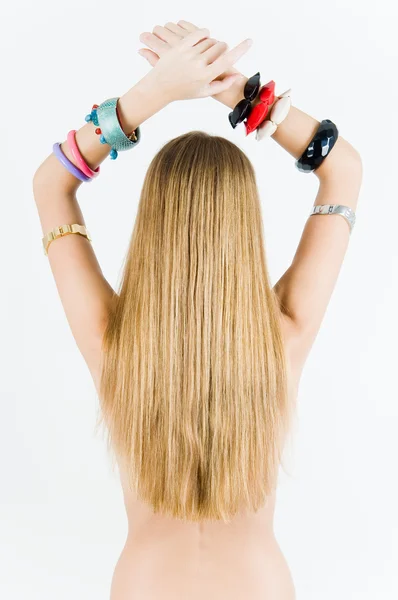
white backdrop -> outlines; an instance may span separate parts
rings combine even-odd
[[[1,310],[0,499],[0,597],[9,600],[107,600],[112,573],[127,531],[120,487],[107,459],[103,440],[93,434],[98,402],[89,374],[70,334],[41,244],[41,231],[31,190],[33,172],[50,152],[53,142],[64,140],[69,129],[81,127],[93,103],[126,92],[150,67],[137,53],[139,33],[170,20],[185,19],[210,28],[212,35],[233,45],[250,36],[255,44],[237,66],[249,76],[260,69],[263,81],[274,78],[279,92],[292,86],[294,104],[317,118],[332,118],[342,133],[361,153],[364,165],[364,182],[349,250],[322,327],[304,371],[299,396],[298,423],[286,474],[282,473],[276,517],[276,534],[293,572],[298,600],[392,600],[398,598],[398,494],[396,461],[398,452],[397,335],[397,141],[397,15],[394,1],[332,0],[326,2],[240,3],[240,7],[203,0],[197,8],[182,1],[136,3],[132,2],[17,0],[3,7],[1,39],[1,199],[2,223],[0,241],[2,276]],[[289,265],[317,190],[317,178],[297,172],[292,158],[275,144],[244,137],[244,128],[231,129],[227,119],[228,110],[211,99],[175,103],[143,125],[140,148],[103,164],[101,178],[80,190],[79,197],[104,274],[115,286],[133,224],[144,173],[155,151],[169,138],[195,128],[223,135],[241,145],[255,165],[261,191],[269,268],[274,283]]]

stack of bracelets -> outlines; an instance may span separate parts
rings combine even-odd
[[[129,136],[125,134],[120,124],[117,107],[118,97],[105,100],[101,105],[94,104],[91,111],[85,118],[86,122],[92,122],[95,127],[95,132],[99,137],[100,144],[109,144],[110,150],[109,156],[112,160],[116,159],[119,151],[129,150],[137,145],[140,140],[140,130],[138,126]],[[67,170],[80,181],[89,182],[100,174],[100,166],[94,170],[89,167],[80,152],[75,139],[76,130],[70,130],[67,136],[67,143],[76,165],[67,158],[58,142],[53,145],[53,153]],[[91,241],[91,237],[85,226],[77,224],[66,224],[55,228],[44,236],[42,240],[45,256],[48,252],[48,248],[52,241],[61,237],[76,233]]]
[[[291,89],[275,97],[275,82],[271,81],[261,87],[259,71],[247,80],[243,90],[244,98],[238,102],[228,116],[230,124],[234,129],[240,123],[244,121],[247,135],[255,131],[257,140],[271,137],[287,116],[291,107]],[[302,155],[296,162],[296,168],[305,173],[311,172],[319,167],[332,150],[338,138],[338,129],[331,120],[323,120],[310,143]]]
[[[271,137],[287,116],[291,107],[291,89],[275,97],[275,81],[270,81],[261,87],[259,71],[247,80],[243,90],[244,97],[228,115],[231,126],[235,129],[239,123],[245,121],[246,136],[255,131],[257,140]],[[86,122],[92,122],[101,143],[110,145],[110,159],[116,159],[119,151],[129,150],[140,142],[140,131],[139,126],[127,136],[120,125],[117,108],[118,97],[106,100],[100,105],[94,104],[91,111],[85,118]],[[339,137],[336,125],[330,120],[323,119],[310,143],[295,164],[302,173],[310,173],[316,170],[330,153]],[[67,142],[76,165],[69,160],[63,152],[60,143],[53,144],[53,152],[58,159],[72,175],[84,182],[91,181],[100,174],[100,166],[94,170],[89,167],[81,155],[75,139],[76,130],[71,130],[67,136]],[[66,224],[56,228],[42,238],[45,255],[51,242],[60,237],[75,233],[80,235],[91,241],[91,237],[85,226],[77,224]],[[355,213],[349,206],[337,205],[314,205],[310,215],[319,214],[340,214],[348,222],[351,232],[355,223]]]
[[[127,136],[124,132],[120,124],[118,115],[117,104],[119,98],[112,98],[105,101],[100,105],[94,104],[90,113],[85,118],[86,122],[92,122],[95,127],[95,132],[99,137],[100,143],[110,145],[110,151],[109,155],[112,160],[116,159],[119,151],[129,150],[138,144],[140,140],[140,131],[139,127]],[[54,154],[70,173],[82,181],[86,182],[90,181],[100,173],[100,167],[94,170],[89,167],[81,155],[75,139],[76,130],[72,130],[68,133],[67,142],[71,153],[78,166],[72,163],[62,151],[60,143],[54,143],[53,148]]]
[[[247,80],[243,92],[244,98],[238,102],[228,116],[230,124],[234,129],[240,123],[244,121],[247,135],[255,131],[257,140],[271,137],[287,116],[291,107],[291,93],[290,89],[275,98],[275,82],[271,81],[261,87],[259,71],[258,72]],[[321,122],[315,134],[305,150],[295,163],[298,170],[304,173],[314,172],[323,162],[330,153],[338,138],[338,129],[332,121],[326,119]],[[348,223],[350,234],[355,224],[356,216],[354,211],[348,206],[335,204],[337,205],[314,205],[310,216],[317,214],[325,215],[336,214],[343,216]]]

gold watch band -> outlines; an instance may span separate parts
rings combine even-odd
[[[91,237],[88,231],[85,226],[77,224],[66,224],[57,227],[45,235],[42,239],[43,246],[45,255],[47,255],[49,246],[52,241],[61,237],[71,234],[77,234],[81,235],[85,237],[91,242]]]

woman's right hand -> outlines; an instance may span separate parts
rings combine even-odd
[[[210,57],[218,57],[224,60],[225,69],[214,78],[211,93],[206,93],[232,109],[243,96],[243,89],[247,78],[232,65],[248,50],[247,40],[228,52],[228,47],[226,43],[217,41],[213,38],[207,37],[204,41],[207,53]],[[147,33],[141,34],[140,41],[149,47],[137,51],[156,69],[163,57],[177,47],[185,39],[193,34],[203,31],[209,34],[207,29],[201,29],[186,21],[181,20],[176,23],[168,22],[164,27],[158,26],[154,27],[152,34]]]

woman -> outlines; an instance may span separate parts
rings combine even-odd
[[[228,52],[226,45],[209,37],[209,31],[180,20],[140,36],[147,48],[140,51],[154,68],[117,101],[94,106],[87,124],[60,146],[39,167],[34,178],[34,193],[43,230],[43,241],[73,335],[91,373],[100,398],[103,420],[119,467],[129,524],[128,537],[112,578],[111,600],[244,599],[293,600],[294,588],[288,568],[272,531],[277,472],[303,366],[319,329],[347,248],[362,177],[361,160],[356,150],[340,136],[322,138],[322,154],[314,158],[312,140],[322,131],[319,122],[292,106],[279,122],[273,111],[279,99],[264,85],[268,100],[261,99],[249,80],[232,67],[249,48],[249,39]],[[139,126],[171,101],[211,95],[232,109],[240,102],[248,115],[267,111],[257,130],[269,124],[273,139],[320,179],[314,206],[343,206],[343,217],[330,210],[307,219],[293,262],[274,287],[270,285],[265,258],[260,207],[253,167],[244,153],[228,140],[194,130],[169,142],[155,156],[146,175],[119,293],[115,293],[104,278],[86,232],[83,217],[75,196],[80,183],[98,175],[98,166],[108,155],[139,143]],[[243,121],[243,114],[235,109],[230,122]]]

